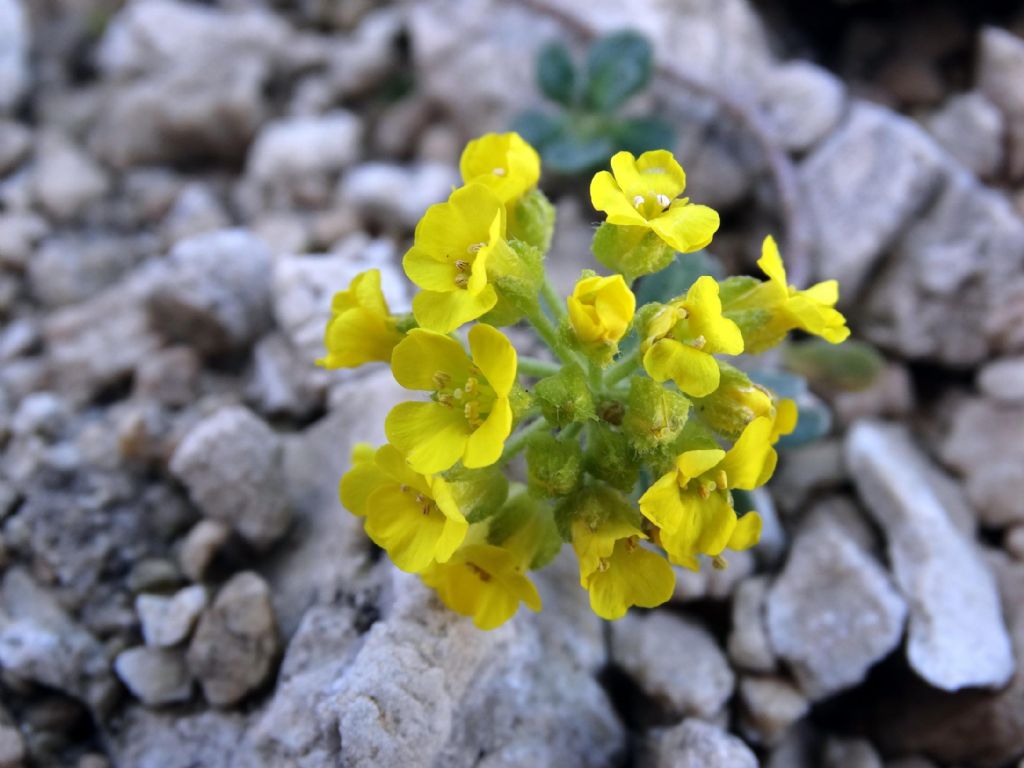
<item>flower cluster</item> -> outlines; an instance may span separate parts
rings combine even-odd
[[[623,616],[630,606],[652,607],[667,601],[674,592],[675,565],[697,570],[703,557],[724,568],[726,550],[744,550],[757,543],[762,525],[758,512],[737,513],[733,491],[755,489],[770,479],[778,459],[774,444],[796,427],[797,405],[760,386],[722,356],[762,353],[796,329],[838,344],[848,336],[834,280],[801,291],[790,284],[773,238],[766,238],[758,265],[765,277],[698,278],[683,295],[638,307],[631,283],[710,243],[720,223],[717,213],[684,197],[685,172],[669,152],[617,153],[591,183],[592,204],[608,218],[594,233],[593,254],[612,274],[585,271],[568,297],[559,298],[544,274],[554,223],[554,208],[536,186],[541,173],[539,155],[515,133],[485,135],[466,146],[460,165],[464,185],[425,212],[402,266],[416,287],[412,316],[392,316],[382,293],[378,271],[365,272],[335,296],[321,364],[331,369],[387,361],[400,386],[427,396],[400,403],[385,418],[385,446],[357,445],[339,491],[343,505],[365,521],[365,532],[400,569],[419,574],[445,604],[487,630],[506,622],[522,604],[539,611],[542,599],[528,573],[547,564],[569,542],[594,611],[608,620]],[[545,359],[522,357],[500,328],[523,322],[531,326],[551,354]]]

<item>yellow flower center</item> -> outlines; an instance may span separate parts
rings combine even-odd
[[[507,175],[506,169],[502,167],[497,167],[492,170],[492,173],[494,176],[503,177]]]
[[[466,567],[483,582],[487,583],[493,579],[492,574],[487,571],[475,563],[468,561],[466,563]]]
[[[488,244],[484,242],[477,242],[467,246],[465,258],[458,258],[454,260],[455,273],[453,280],[456,287],[464,290],[468,288],[469,281],[472,273],[473,263],[478,252]]]
[[[436,515],[443,516],[434,499],[426,495],[407,485],[403,484],[398,487],[402,493],[412,497],[415,503],[420,509],[422,513],[425,517]]]
[[[647,219],[651,219],[656,217],[665,211],[670,206],[672,201],[667,195],[651,192],[645,194],[636,194],[633,199],[633,204],[639,213]]]
[[[432,399],[452,409],[460,409],[471,428],[476,429],[487,419],[497,395],[480,373],[479,369],[473,365],[470,376],[458,384],[452,380],[452,376],[442,371],[436,371],[432,377],[435,389]]]

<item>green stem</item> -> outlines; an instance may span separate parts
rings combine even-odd
[[[527,426],[509,438],[506,442],[501,456],[499,460],[499,464],[506,464],[525,448],[529,438],[550,427],[545,419],[540,418]]]
[[[558,437],[559,440],[571,440],[577,437],[584,426],[582,422],[574,422],[560,431]]]
[[[524,356],[518,357],[518,371],[524,375],[536,378],[541,378],[558,373],[562,369],[559,364],[552,362]]]
[[[557,332],[550,319],[546,316],[538,303],[526,313],[526,318],[542,341],[565,363],[577,362],[573,353],[558,337]]]
[[[541,294],[555,318],[559,319],[565,315],[566,311],[565,304],[552,285],[549,278],[545,274],[541,287]]]
[[[631,351],[612,366],[607,372],[604,379],[604,385],[610,389],[617,383],[627,377],[637,368],[637,364],[640,357],[640,346],[636,345]]]

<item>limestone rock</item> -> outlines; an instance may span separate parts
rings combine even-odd
[[[121,652],[114,661],[114,668],[118,676],[136,698],[149,706],[158,706],[187,701],[191,697],[192,681],[182,652],[178,650],[138,646]]]
[[[950,691],[971,687],[1001,687],[1011,678],[1015,665],[993,577],[972,541],[955,528],[928,479],[927,464],[904,429],[865,421],[853,428],[847,439],[847,459],[860,496],[884,534],[895,579],[909,606],[907,657],[914,670],[935,687]]]
[[[250,149],[247,161],[247,174],[261,184],[286,184],[290,181],[297,181],[314,174],[331,174],[339,172],[352,164],[359,154],[362,126],[359,118],[351,112],[339,110],[321,116],[286,118],[266,124],[260,131]]]
[[[0,0],[0,112],[6,112],[15,107],[29,85],[29,49],[31,45],[31,36],[27,11],[21,0]]]
[[[808,62],[794,61],[769,69],[758,88],[758,100],[775,138],[791,152],[806,152],[828,135],[839,123],[846,105],[845,85],[839,79],[824,69]]]
[[[446,200],[452,189],[460,184],[456,169],[446,164],[423,163],[409,167],[391,163],[373,162],[357,166],[347,173],[340,184],[339,193],[340,199],[355,207],[366,218],[372,221],[390,224],[396,220],[409,230],[413,229],[430,205]]]
[[[105,725],[104,741],[114,765],[137,766],[148,768],[189,768],[196,765],[205,768],[264,768],[265,764],[245,748],[243,741],[246,722],[242,716],[210,710],[195,714],[172,713],[162,714],[137,706],[127,708],[124,714],[113,722]]]
[[[1006,403],[1024,404],[1024,357],[1012,357],[999,359],[988,363],[979,371],[977,381],[978,386],[982,393],[993,400]]]
[[[743,730],[752,740],[768,746],[776,745],[792,725],[806,715],[810,707],[808,700],[797,687],[785,678],[777,677],[745,677],[740,682],[738,689]]]
[[[758,760],[742,740],[725,732],[716,726],[696,719],[688,719],[674,727],[655,731],[649,736],[644,751],[646,761],[641,764],[656,768],[757,768]]]
[[[1008,31],[988,26],[981,31],[977,69],[978,89],[1002,110],[1005,119],[1009,146],[1009,171],[1012,178],[1017,179],[1024,177],[1024,84],[1024,40]]]
[[[971,92],[951,97],[944,106],[926,122],[927,129],[946,150],[967,168],[982,178],[989,178],[999,175],[1003,161],[1003,144],[1004,122],[1001,111],[980,92]]]
[[[757,672],[770,672],[775,668],[776,660],[766,626],[765,605],[769,583],[765,576],[749,578],[741,582],[735,592],[732,607],[732,625],[727,644],[729,658],[737,668]]]
[[[71,218],[79,214],[86,206],[107,194],[109,182],[104,172],[92,159],[60,133],[43,133],[37,144],[34,174],[34,188],[36,197],[44,209],[52,216],[59,219]]]
[[[147,645],[161,647],[175,646],[187,638],[200,614],[207,605],[207,596],[205,588],[200,585],[194,585],[183,589],[169,597],[147,594],[139,595],[136,599],[135,605],[141,623],[143,636]]]

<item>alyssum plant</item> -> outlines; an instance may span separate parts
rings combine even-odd
[[[460,164],[464,185],[425,212],[402,266],[417,288],[411,317],[390,314],[375,269],[361,274],[334,298],[322,365],[333,369],[384,361],[412,397],[386,415],[387,445],[357,445],[339,488],[342,501],[399,569],[419,574],[448,607],[490,630],[512,617],[521,602],[538,611],[542,602],[528,573],[548,564],[566,542],[571,544],[594,612],[607,619],[621,618],[630,606],[656,607],[674,594],[674,564],[697,570],[702,555],[724,568],[724,551],[748,549],[758,541],[762,520],[756,512],[736,513],[732,491],[754,489],[770,479],[776,464],[775,442],[795,427],[797,406],[757,384],[720,356],[762,353],[797,328],[838,344],[850,334],[837,304],[835,280],[800,291],[789,285],[776,244],[766,237],[758,264],[767,279],[701,277],[680,297],[636,307],[632,281],[665,269],[677,256],[707,247],[720,223],[716,211],[684,198],[685,172],[667,150],[616,154],[590,185],[593,206],[608,215],[593,237],[592,251],[609,276],[586,271],[564,301],[551,287],[543,269],[554,226],[554,208],[538,188],[539,154],[516,134],[488,134],[467,145]],[[556,362],[521,356],[500,328],[527,321]],[[525,454],[525,474],[515,459]]]

